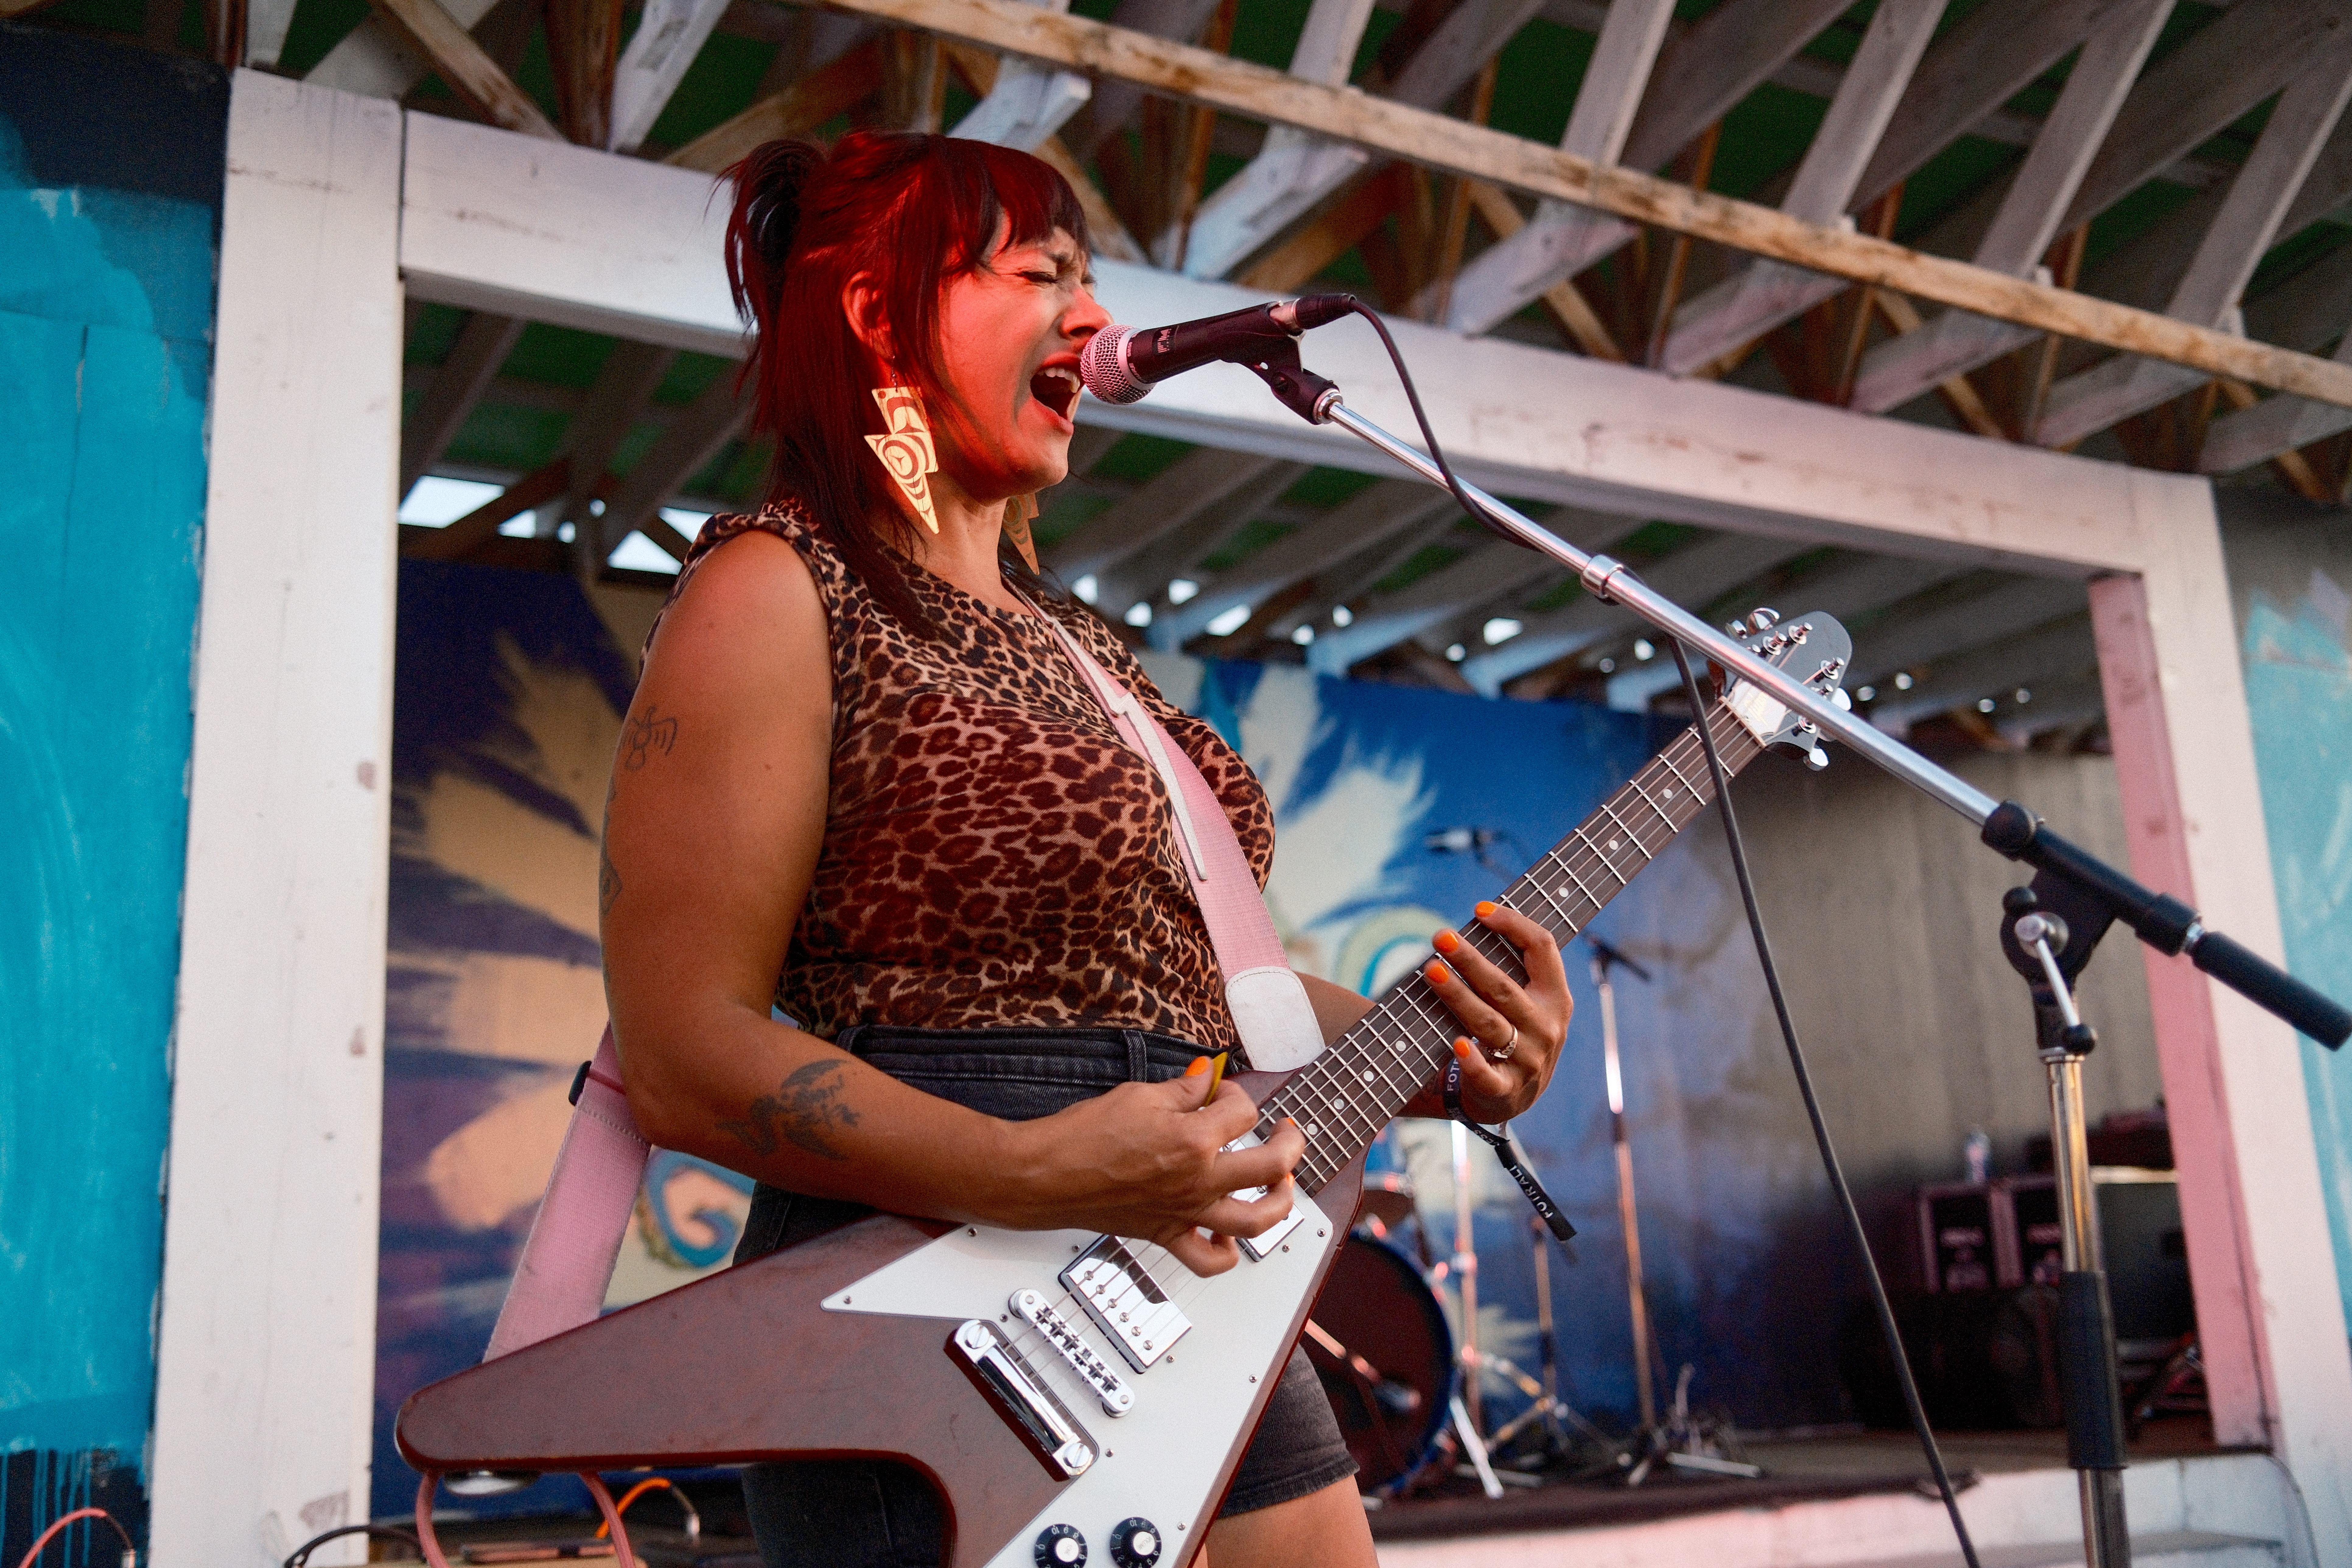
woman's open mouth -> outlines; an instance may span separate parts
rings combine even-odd
[[[1032,396],[1065,421],[1073,421],[1081,389],[1080,378],[1073,365],[1050,365],[1040,369],[1030,380]]]

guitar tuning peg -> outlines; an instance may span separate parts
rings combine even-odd
[[[1759,606],[1750,614],[1749,621],[1758,631],[1768,630],[1779,623],[1781,618],[1779,613],[1768,607]]]
[[[1829,764],[1829,756],[1823,748],[1816,744],[1806,753],[1805,763],[1811,771],[1819,772],[1824,770]]]
[[[1831,689],[1830,700],[1841,711],[1851,711],[1853,705],[1851,696],[1841,687]]]
[[[1738,637],[1745,637],[1750,633],[1748,622],[1743,619],[1735,619],[1727,625],[1726,629],[1728,635]]]

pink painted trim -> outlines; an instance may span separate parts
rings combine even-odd
[[[2145,964],[2176,1163],[2201,1348],[2217,1441],[2272,1447],[2278,1441],[2277,1402],[2269,1372],[2272,1362],[2221,1062],[2221,1047],[2210,984],[2186,957],[2168,957],[2136,942]],[[2094,579],[2089,597],[2132,873],[2140,882],[2197,906],[2159,666],[2143,580],[2134,574]]]

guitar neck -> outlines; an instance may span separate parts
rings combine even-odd
[[[1296,1120],[1307,1142],[1296,1173],[1303,1191],[1315,1192],[1354,1162],[1444,1065],[1460,1027],[1418,968],[1386,991],[1370,1012],[1311,1064],[1297,1071],[1263,1106],[1259,1132],[1267,1137],[1284,1116]],[[1497,901],[1547,927],[1563,947],[1714,799],[1712,778],[1696,724],[1678,736],[1587,819],[1500,895]],[[1711,704],[1706,720],[1726,772],[1735,775],[1762,752],[1762,745],[1725,703]],[[1462,940],[1517,980],[1526,975],[1517,947],[1479,923],[1464,927]]]

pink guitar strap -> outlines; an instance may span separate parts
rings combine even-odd
[[[484,1359],[491,1360],[597,1319],[652,1149],[634,1121],[625,1098],[613,1035],[608,1026],[581,1079],[572,1118]]]
[[[1100,666],[1057,621],[1045,616],[1073,663],[1129,745],[1151,762],[1170,798],[1184,863],[1202,909],[1226,984],[1228,1004],[1252,1067],[1263,1070],[1289,1070],[1320,1055],[1326,1044],[1303,986],[1292,970],[1246,858],[1215,795],[1189,755],[1122,684]]]
[[[1254,876],[1215,794],[1190,757],[1148,710],[1050,616],[1044,616],[1129,745],[1151,762],[1171,798],[1183,861],[1202,908],[1251,1066],[1265,1071],[1295,1068],[1322,1052],[1324,1041],[1303,987],[1291,969]],[[581,1079],[572,1116],[484,1358],[491,1360],[597,1319],[652,1150],[630,1114],[610,1026]]]

